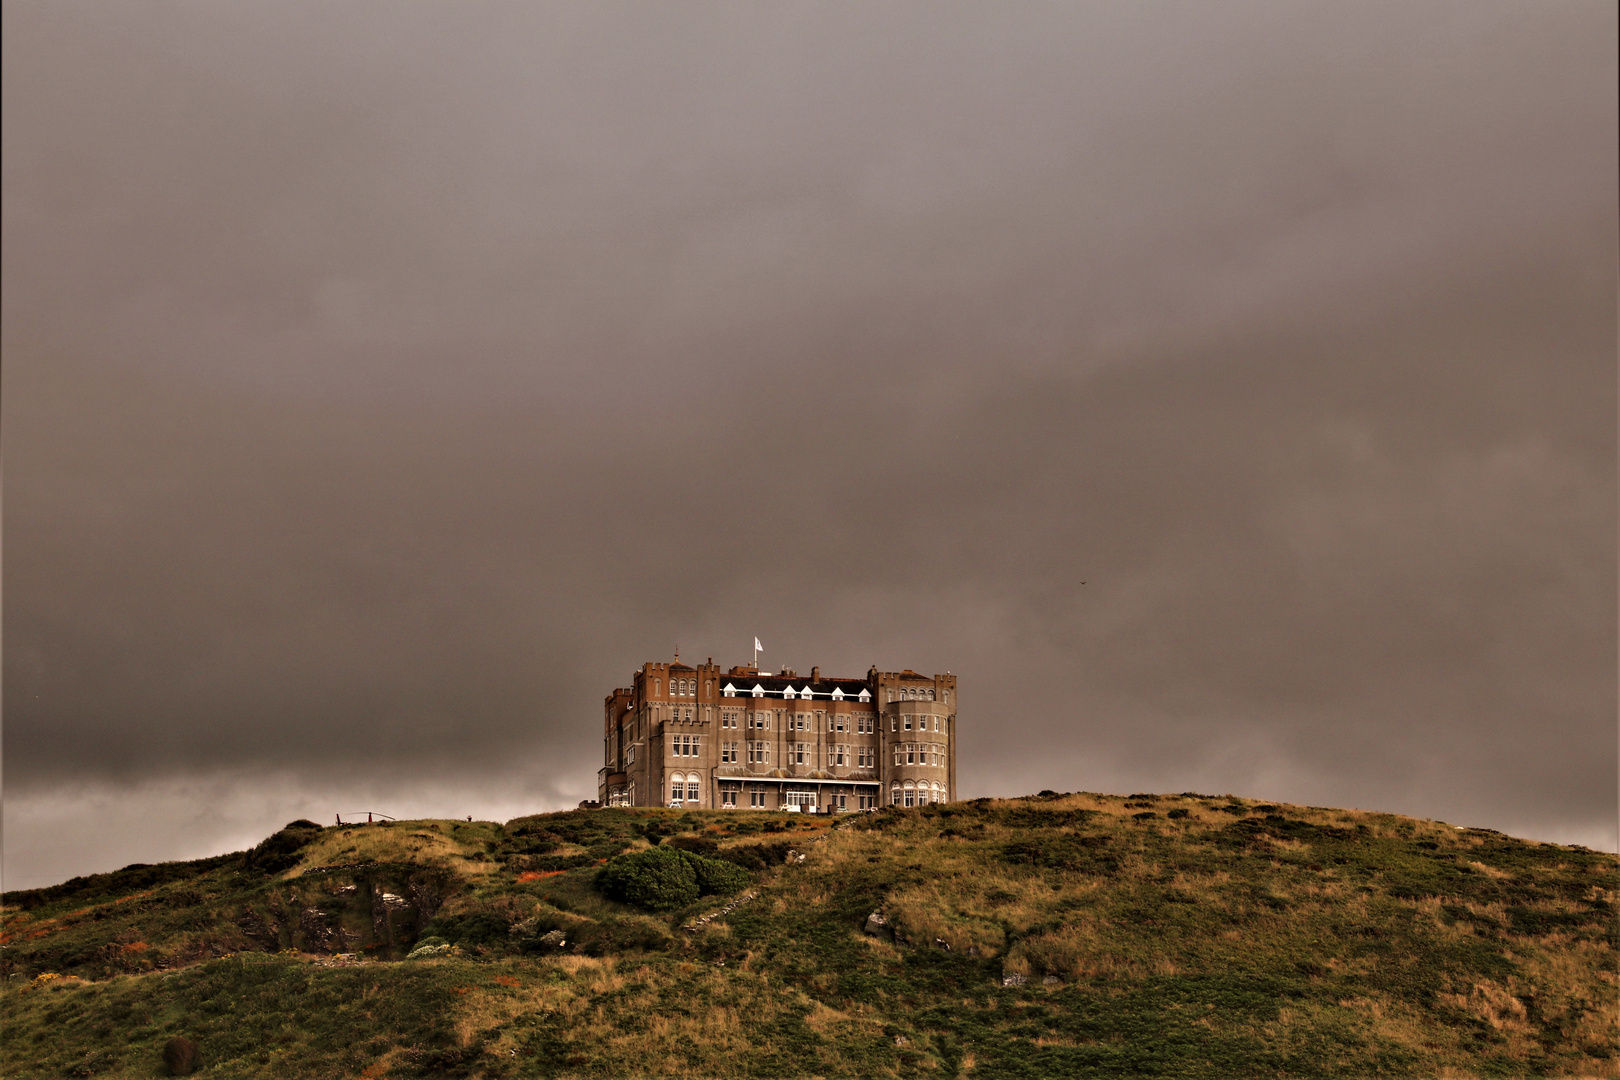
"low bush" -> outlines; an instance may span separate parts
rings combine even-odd
[[[705,856],[714,856],[718,849],[718,843],[711,838],[698,835],[684,835],[671,838],[666,842],[666,846]]]
[[[320,836],[321,827],[310,821],[300,819],[289,824],[263,841],[245,855],[242,868],[269,874],[275,874],[295,866],[299,860],[298,852]]]
[[[760,871],[772,866],[779,866],[784,862],[792,846],[788,841],[740,845],[720,850],[717,854],[720,859],[750,871]]]
[[[660,846],[615,858],[596,875],[595,884],[599,891],[613,899],[653,911],[670,910],[692,903],[701,896],[730,893],[743,887],[750,881],[747,871],[728,861],[713,859],[671,846]]]
[[[615,858],[596,875],[595,883],[598,890],[611,898],[650,910],[668,910],[684,906],[695,901],[700,895],[696,871],[689,854],[672,848],[656,847],[644,851]]]
[[[511,925],[499,916],[488,912],[478,912],[468,915],[459,916],[453,915],[436,917],[423,928],[423,936],[417,940],[418,946],[432,937],[447,943],[453,943],[463,948],[473,948],[480,945],[488,946],[507,942]]]

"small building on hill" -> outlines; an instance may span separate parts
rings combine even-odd
[[[691,667],[677,658],[671,663],[648,662],[635,672],[631,686],[613,690],[604,703],[604,764],[599,773],[597,801],[604,806],[674,806],[693,809],[751,809],[835,812],[952,801],[956,788],[956,678],[950,674],[926,676],[913,671],[881,672],[872,667],[863,678],[826,678],[817,666],[805,677],[788,668],[772,674],[751,664],[723,670],[712,661]]]

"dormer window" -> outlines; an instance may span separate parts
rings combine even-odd
[[[845,695],[840,687],[835,687],[831,695],[832,700],[839,701],[843,700]]]
[[[814,693],[810,686],[807,684],[800,693],[800,697],[803,699],[811,699],[814,697]]]
[[[761,698],[766,696],[766,692],[762,686],[756,683],[756,684],[752,691],[752,696],[756,698]]]
[[[736,697],[736,689],[734,685],[728,682],[723,689],[723,696],[728,697]]]
[[[870,692],[864,688],[859,693],[858,700],[862,702],[871,702],[871,697]]]
[[[790,686],[784,687],[783,694],[784,699],[792,699],[796,698],[796,691]]]

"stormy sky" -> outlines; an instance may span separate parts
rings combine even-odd
[[[1605,3],[614,4],[51,3],[4,6],[4,746],[6,887],[246,846],[289,819],[355,811],[509,818],[594,797],[602,697],[647,659],[745,661],[758,634],[769,667],[951,671],[961,678],[960,793],[1198,791],[1394,811],[1613,849],[1616,811],[1616,12]]]

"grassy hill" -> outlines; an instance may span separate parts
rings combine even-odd
[[[199,1044],[203,1075],[243,1077],[573,1077],[1619,1076],[1614,856],[1389,815],[1247,803],[1220,796],[1046,794],[835,818],[745,812],[579,811],[492,822],[419,821],[325,828],[297,821],[248,853],[125,870],[4,897],[4,1076],[164,1076],[163,1046],[177,1035]],[[607,861],[617,882],[654,881],[637,904],[605,896],[598,876]]]

